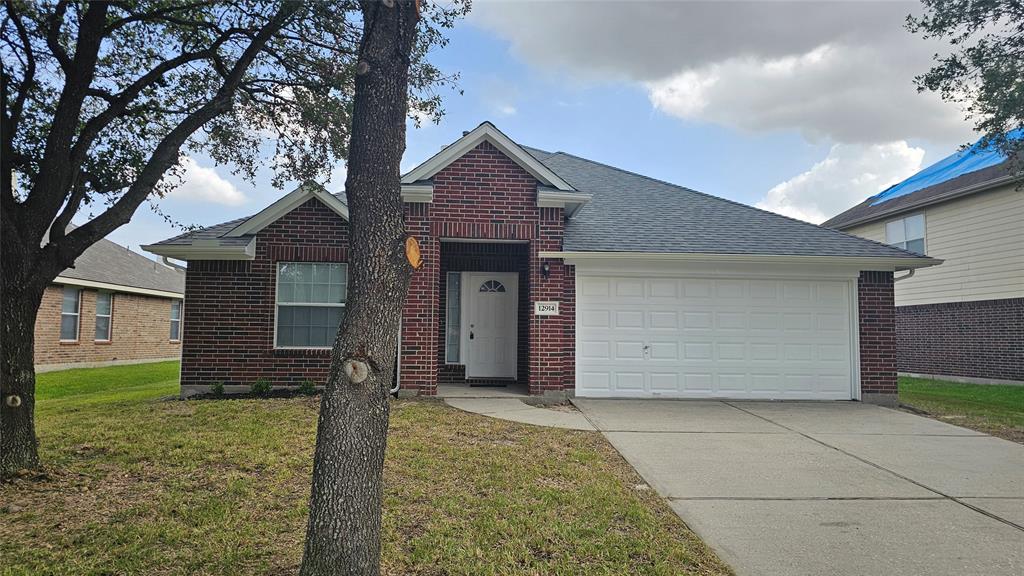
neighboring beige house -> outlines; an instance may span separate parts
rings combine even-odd
[[[88,248],[76,261],[74,266],[63,271],[45,291],[37,317],[35,332],[35,363],[37,372],[76,367],[137,363],[180,358],[184,287],[185,275],[183,271],[163,265],[105,239]]]
[[[899,372],[973,381],[1024,381],[1024,189],[1006,161],[974,170],[946,172],[947,180],[932,167],[825,222],[826,226],[872,240],[902,247],[945,261],[942,265],[918,270],[895,283]],[[887,198],[886,193],[923,176],[931,178],[907,191]],[[941,162],[963,161],[963,151]]]

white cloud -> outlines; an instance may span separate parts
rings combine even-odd
[[[507,39],[516,55],[571,82],[633,82],[647,88],[652,103],[668,114],[688,120],[709,122],[749,131],[798,130],[811,139],[828,138],[838,142],[880,143],[919,138],[950,147],[969,139],[970,131],[959,110],[930,94],[917,94],[912,78],[931,68],[932,54],[944,48],[937,40],[927,41],[904,30],[905,15],[920,9],[918,2],[801,1],[660,2],[481,2],[475,4],[469,19]]]
[[[219,175],[214,168],[201,167],[192,157],[185,157],[181,162],[181,182],[167,196],[179,200],[212,203],[230,206],[237,206],[243,204],[247,201],[246,195],[230,182]]]
[[[814,223],[820,223],[913,174],[919,170],[925,153],[923,149],[910,146],[903,140],[883,144],[859,145],[837,144],[832,147],[827,157],[804,172],[771,188],[761,201],[757,203],[757,207]]]
[[[856,47],[838,44],[823,44],[805,53],[777,58],[736,57],[647,83],[651,104],[666,113],[683,119],[709,122],[745,131],[799,130],[810,140],[825,138],[844,143],[871,143],[920,138],[936,141],[961,141],[969,138],[970,128],[956,109],[944,103],[934,94],[919,94],[909,80],[899,72],[879,65],[887,56],[872,45]]]

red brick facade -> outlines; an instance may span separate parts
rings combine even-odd
[[[171,299],[123,292],[112,292],[111,332],[109,341],[95,341],[97,290],[81,288],[80,301],[79,332],[76,342],[62,342],[60,338],[61,314],[64,286],[53,285],[46,287],[37,317],[35,329],[35,365],[42,370],[75,366],[177,358],[181,351],[181,342],[170,340]]]
[[[1024,381],[1024,298],[902,306],[896,308],[896,323],[898,366],[900,372],[971,378]]]
[[[434,174],[432,201],[405,203],[406,230],[419,241],[423,266],[414,273],[403,314],[399,364],[401,389],[406,394],[435,395],[439,382],[464,381],[464,367],[446,363],[446,272],[517,272],[519,277],[517,378],[535,395],[571,395],[575,379],[575,270],[558,259],[541,259],[541,252],[562,250],[565,219],[563,208],[538,208],[538,180],[486,141]],[[275,288],[278,261],[339,262],[347,261],[347,223],[329,208],[314,198],[259,232],[256,239],[256,255],[253,261],[191,261],[187,275],[182,376],[182,387],[207,386],[215,382],[245,386],[262,377],[278,385],[294,385],[308,378],[320,384],[327,378],[329,350],[283,350],[274,348]],[[892,272],[863,272],[859,281],[861,381],[866,400],[885,400],[896,394],[895,318]],[[560,315],[539,317],[532,312],[537,301],[558,301]]]
[[[858,286],[860,360],[860,375],[862,395],[868,400],[870,395],[882,400],[889,396],[893,402],[897,393],[896,366],[896,345],[893,272],[865,271],[860,274]]]
[[[222,382],[226,385],[248,385],[260,378],[266,378],[276,385],[297,384],[306,378],[322,384],[326,379],[330,358],[329,350],[274,349],[274,338],[276,269],[278,262],[347,262],[348,226],[342,218],[317,200],[310,200],[258,233],[255,259],[251,261],[191,261],[187,272],[181,383],[183,387]]]

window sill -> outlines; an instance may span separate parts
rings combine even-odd
[[[111,345],[113,341],[109,340],[94,340],[94,344],[97,345]]]
[[[61,340],[60,339],[59,344],[63,346],[68,345],[79,345],[81,341],[75,340]]]
[[[181,340],[180,339],[174,340],[176,339],[174,339],[168,340],[168,343],[175,344],[180,344],[181,342]]]
[[[275,348],[271,351],[274,356],[287,357],[329,357],[333,348]]]

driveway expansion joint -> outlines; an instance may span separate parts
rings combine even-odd
[[[730,402],[722,402],[726,405],[791,431],[819,444],[862,462],[936,494],[942,497],[981,514],[1010,526],[1024,533],[1024,526],[1021,525],[961,500],[966,497],[955,497],[944,493],[921,482],[912,479],[883,466],[823,441],[808,434],[774,421],[769,418],[739,407]],[[986,435],[976,436],[985,439]]]

